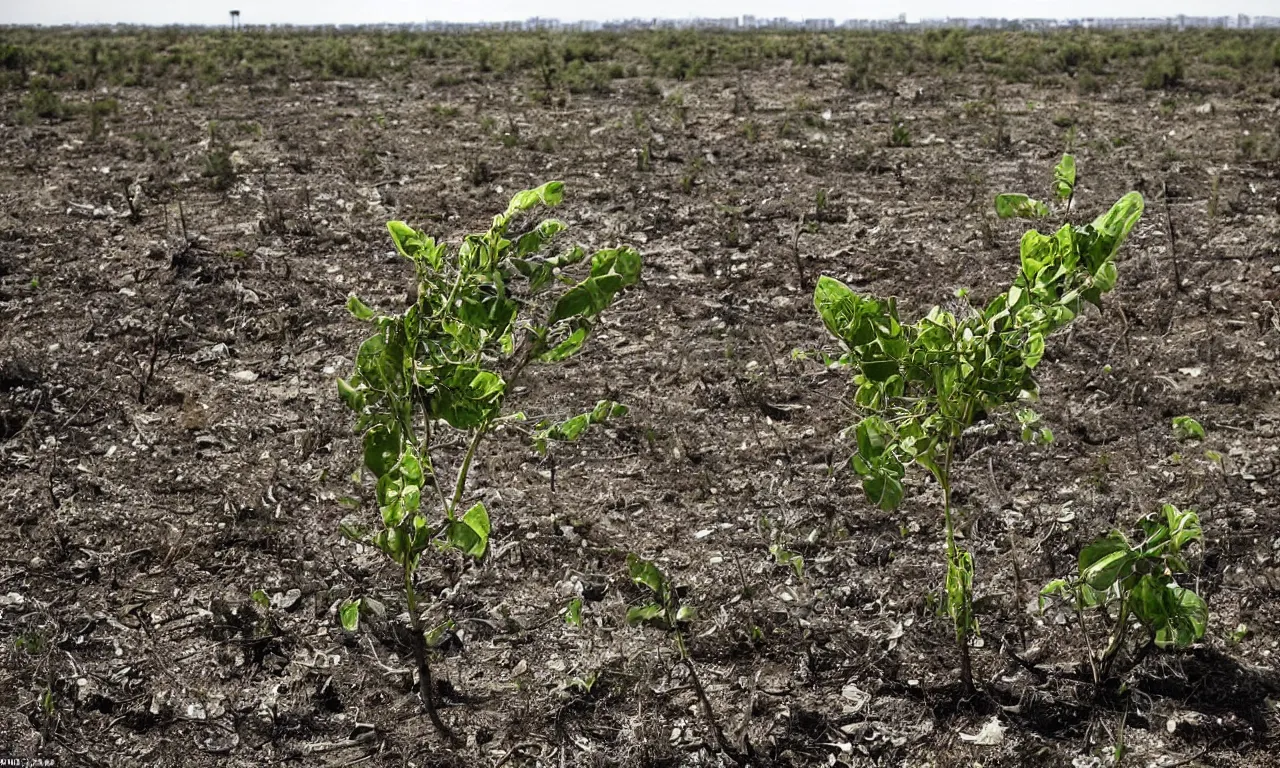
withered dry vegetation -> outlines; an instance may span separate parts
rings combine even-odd
[[[1115,765],[1275,765],[1280,568],[1280,366],[1280,37],[1260,32],[797,34],[459,35],[3,28],[0,42],[0,755],[59,757],[63,765],[624,765]],[[483,503],[493,526],[483,560],[437,552],[417,582],[442,716],[465,741],[453,748],[432,729],[419,701],[398,566],[338,533],[343,517],[378,521],[359,441],[335,388],[369,331],[343,308],[350,292],[389,312],[415,301],[412,269],[395,251],[384,224],[396,219],[451,242],[485,227],[513,194],[555,178],[566,184],[558,215],[589,251],[626,243],[644,254],[643,275],[599,321],[584,352],[561,366],[533,370],[509,397],[533,421],[609,399],[630,412],[541,457],[519,436],[488,440],[470,472],[464,506]],[[822,361],[839,353],[812,304],[819,274],[867,295],[892,296],[911,322],[964,288],[979,307],[1014,279],[1023,224],[995,218],[996,192],[1045,190],[1064,151],[1079,164],[1072,219],[1087,223],[1132,189],[1147,208],[1118,257],[1115,289],[1046,344],[1037,410],[1055,440],[1028,447],[1011,419],[962,433],[949,485],[957,539],[974,557],[972,696],[964,695],[952,620],[939,612],[945,564],[941,488],[919,473],[894,512],[869,504],[854,471],[850,375]],[[1197,511],[1204,533],[1178,578],[1209,604],[1207,634],[1187,650],[1142,650],[1120,679],[1095,684],[1086,659],[1110,627],[1056,599],[1040,609],[1039,588],[1073,572],[1081,549],[1114,527],[1130,533],[1163,502]],[[688,667],[662,631],[624,621],[650,595],[629,576],[628,553],[651,560],[698,618],[686,628]],[[715,737],[689,672],[695,667],[723,734]],[[344,631],[339,609],[362,599],[360,629]],[[1170,428],[1180,415],[1204,425],[1203,441]],[[456,468],[468,446],[439,445],[441,463]]]

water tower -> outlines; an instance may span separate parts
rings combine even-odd
[[[231,26],[233,30],[238,29],[240,25],[239,23],[240,11],[238,10],[231,10],[230,13]]]

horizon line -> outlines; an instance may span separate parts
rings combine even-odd
[[[558,29],[586,31],[605,31],[609,29],[680,28],[759,30],[826,31],[946,26],[979,29],[1018,25],[1071,27],[1120,24],[1125,27],[1175,26],[1181,29],[1192,28],[1242,29],[1273,28],[1280,26],[1280,16],[1234,13],[1206,16],[1183,14],[1164,16],[999,17],[993,16],[961,16],[919,17],[909,21],[905,12],[891,17],[868,18],[800,17],[778,16],[759,17],[751,14],[703,17],[641,16],[622,18],[563,21],[557,18],[534,16],[523,19],[479,21],[449,21],[429,18],[421,21],[390,21],[351,23],[331,22],[291,22],[253,23],[236,20],[234,28],[296,28],[309,29],[332,28],[361,29],[416,28],[425,31],[491,28],[495,31],[554,31]],[[58,29],[63,28],[197,28],[216,29],[233,28],[232,23],[182,23],[154,24],[134,22],[68,22],[53,24],[0,24],[0,28]]]

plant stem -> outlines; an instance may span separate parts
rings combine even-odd
[[[727,755],[741,766],[745,764],[743,758],[729,743],[715,717],[713,708],[690,657],[681,631],[677,627],[674,631],[674,641],[681,661],[687,669],[702,713],[712,733],[713,738],[720,751]]]
[[[448,503],[436,472],[434,459],[431,454],[432,428],[431,421],[428,416],[425,427],[426,437],[419,449],[419,454],[427,466],[432,484],[436,491],[441,504],[441,509],[447,509]]]
[[[1087,650],[1087,656],[1092,673],[1094,684],[1097,685],[1100,680],[1099,670],[1095,661],[1092,642],[1087,629],[1082,608],[1082,599],[1081,590],[1077,588],[1074,604],[1078,624],[1085,642],[1085,646]]]
[[[1103,680],[1108,678],[1115,659],[1123,646],[1123,641],[1127,633],[1129,613],[1128,595],[1122,593],[1117,623],[1112,633],[1110,642],[1102,657],[1102,668],[1101,672]]]
[[[953,457],[955,438],[948,440],[943,469],[938,478],[944,494],[944,513],[947,556],[947,567],[949,572],[958,565],[958,548],[956,544],[950,480],[950,470]],[[966,693],[972,695],[977,692],[973,682],[968,640],[971,620],[971,595],[967,589],[963,599],[964,603],[960,616],[953,616],[957,645],[960,655],[961,666],[960,671],[961,681]]]
[[[484,421],[474,432],[466,454],[458,472],[453,496],[445,511],[451,521],[456,518],[456,510],[464,491],[467,477],[478,446],[488,429],[489,423]]]
[[[457,736],[442,720],[436,708],[434,699],[435,693],[433,679],[428,661],[425,637],[418,609],[416,592],[413,583],[412,557],[404,556],[404,585],[413,636],[413,649],[419,673],[419,694],[431,721],[437,732],[453,744],[460,742]]]

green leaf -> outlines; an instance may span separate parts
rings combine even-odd
[[[1043,611],[1044,603],[1044,598],[1054,596],[1071,597],[1073,594],[1072,586],[1069,581],[1062,579],[1055,579],[1044,586],[1039,592],[1039,607]]]
[[[1111,258],[1144,212],[1144,200],[1138,192],[1129,192],[1116,202],[1108,212],[1098,217],[1092,224],[1093,228],[1108,238],[1109,250],[1106,254],[1106,258]]]
[[[549,181],[536,188],[519,192],[512,197],[507,210],[509,215],[527,210],[540,204],[548,206],[554,206],[559,204],[563,198],[564,183],[560,181]]]
[[[347,407],[353,411],[358,413],[364,410],[366,402],[365,397],[362,391],[347,380],[339,378],[337,381],[337,386],[340,398]]]
[[[1202,638],[1208,621],[1208,605],[1195,593],[1154,575],[1148,574],[1143,576],[1132,591],[1131,604],[1140,621],[1154,633],[1157,646],[1161,648],[1185,648]]]
[[[562,222],[555,219],[547,219],[540,223],[538,227],[522,235],[516,240],[514,249],[516,257],[522,257],[538,252],[558,234],[568,227]]]
[[[894,438],[891,428],[884,420],[878,417],[873,416],[862,419],[855,427],[855,434],[858,450],[858,454],[868,461],[873,461],[885,453]]]
[[[434,648],[439,646],[444,640],[449,632],[456,628],[456,623],[451,619],[447,619],[424,633],[424,638],[428,648]]]
[[[419,233],[402,221],[388,221],[387,226],[398,253],[408,258],[413,258],[418,249],[416,243],[419,237]]]
[[[384,332],[369,338],[361,345],[357,354],[356,369],[362,381],[375,391],[386,392],[399,389],[402,378],[403,348],[400,344],[400,334],[389,334]],[[391,342],[386,338],[392,336]]]
[[[1071,197],[1076,183],[1076,168],[1074,155],[1065,154],[1054,170],[1055,181],[1054,185],[1055,193],[1059,199],[1065,200]]]
[[[415,449],[411,446],[407,446],[401,458],[398,468],[401,482],[406,485],[419,486],[423,485],[424,477],[423,467]]]
[[[541,362],[559,362],[572,356],[581,350],[591,330],[590,322],[579,321],[578,327],[568,336],[551,348],[539,354],[536,359]]]
[[[500,408],[506,385],[504,380],[498,374],[470,366],[454,366],[442,371],[443,375],[436,388],[436,396],[431,401],[430,405],[433,415],[456,429],[465,430],[477,428],[496,417]]]
[[[608,307],[620,291],[638,281],[641,268],[641,257],[634,249],[624,248],[600,250],[592,258],[591,275],[561,295],[548,318],[548,325],[572,319],[591,319]]]
[[[254,590],[251,594],[251,600],[266,610],[270,607],[270,598],[261,588]]]
[[[1179,439],[1184,440],[1204,440],[1206,436],[1205,430],[1196,420],[1188,416],[1175,416],[1172,420],[1172,425],[1175,436]]]
[[[772,544],[769,549],[777,564],[791,567],[797,577],[803,578],[804,572],[804,560],[802,556],[794,552],[788,550],[777,544]]]
[[[349,632],[353,632],[357,630],[359,625],[359,620],[361,599],[357,599],[344,601],[339,610],[340,621],[343,628]]]
[[[1174,552],[1180,552],[1188,543],[1202,539],[1202,531],[1199,519],[1195,512],[1190,510],[1180,510],[1172,504],[1165,504],[1162,508],[1169,537]]]
[[[1134,552],[1120,532],[1114,532],[1108,536],[1084,548],[1079,557],[1079,569],[1080,579],[1094,589],[1100,591],[1107,591],[1121,575],[1126,575],[1127,566],[1131,568]]]
[[[973,614],[972,602],[974,567],[971,553],[964,550],[956,550],[954,555],[948,556],[946,577],[944,587],[947,612],[960,636],[978,632],[978,624]]]
[[[491,528],[487,511],[483,503],[478,502],[469,509],[460,520],[451,522],[448,526],[446,535],[449,545],[477,559],[482,558],[486,552]]]
[[[356,318],[363,321],[368,321],[373,320],[376,316],[376,312],[365,304],[356,296],[353,294],[348,297],[346,305],[349,312]]]
[[[402,443],[399,428],[392,423],[380,423],[374,425],[365,433],[363,441],[365,466],[377,477],[381,478],[393,470],[400,462]]]
[[[677,610],[676,621],[680,623],[686,623],[694,621],[697,619],[698,615],[696,608],[692,606],[683,605]]]
[[[591,276],[616,291],[634,285],[639,279],[642,267],[642,259],[638,252],[627,246],[618,248],[601,250],[592,256]],[[612,280],[606,278],[617,278]]]
[[[889,511],[896,509],[900,504],[904,495],[904,489],[899,478],[887,473],[880,473],[868,477],[864,477],[862,483],[864,491],[868,499],[884,510]]]
[[[1043,357],[1045,349],[1045,340],[1043,334],[1039,333],[1033,333],[1028,336],[1023,354],[1023,365],[1028,368],[1033,368],[1040,362]]]
[[[666,593],[666,579],[658,568],[651,562],[643,559],[632,553],[627,556],[628,571],[633,582],[639,585],[646,586],[662,600]]]
[[[591,411],[576,415],[563,421],[554,423],[545,421],[539,423],[532,437],[535,450],[542,455],[546,454],[549,441],[570,442],[579,438],[590,426],[604,423],[610,419],[624,417],[629,412],[626,406],[611,400],[600,400]]]
[[[878,339],[892,339],[898,337],[901,331],[896,314],[896,309],[892,299],[884,302],[857,294],[840,281],[826,276],[821,276],[815,286],[814,303],[817,310],[829,332],[845,343],[852,350],[867,346]],[[890,359],[889,350],[882,346],[877,350],[873,350],[871,360],[886,361]],[[860,353],[855,361],[864,366],[869,362]]]
[[[573,598],[569,603],[566,610],[565,621],[569,626],[582,627],[582,598]]]
[[[663,616],[663,608],[655,603],[650,603],[640,606],[628,608],[625,619],[628,625],[633,625],[653,621]]]
[[[1049,212],[1048,207],[1043,203],[1030,198],[1026,194],[1014,193],[1005,193],[995,196],[995,209],[999,218],[1037,218],[1046,216]]]

